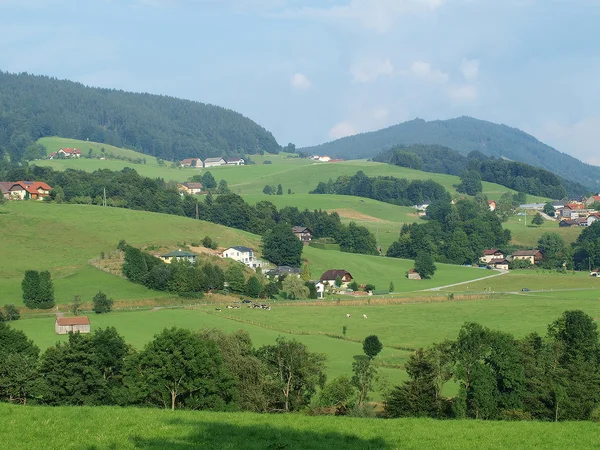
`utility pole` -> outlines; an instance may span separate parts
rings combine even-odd
[[[197,200],[196,202],[195,208],[196,210],[196,220],[200,219],[199,218],[199,208]]]

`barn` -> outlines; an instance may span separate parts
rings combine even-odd
[[[67,318],[63,317],[57,317],[55,323],[55,330],[57,334],[68,334],[69,332],[90,333],[90,322],[87,316],[80,316],[78,317],[71,317]]]

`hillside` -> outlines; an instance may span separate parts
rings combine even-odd
[[[309,154],[327,155],[346,158],[369,158],[396,145],[428,144],[445,146],[465,154],[475,150],[487,155],[506,158],[543,168],[569,179],[597,189],[600,187],[600,167],[586,164],[539,141],[534,137],[518,129],[468,117],[461,117],[456,119],[429,121],[417,119],[372,132],[350,136],[316,146],[303,148],[299,150]]]
[[[169,411],[137,408],[99,407],[47,407],[0,404],[0,424],[5,444],[12,449],[27,449],[39,447],[42,442],[47,448],[142,449],[185,449],[200,448],[223,449],[273,449],[320,450],[325,448],[354,450],[373,449],[382,450],[428,448],[445,449],[552,448],[561,449],[570,448],[587,449],[597,448],[597,424],[590,422],[564,422],[560,423],[458,420],[437,421],[430,419],[392,419],[388,420],[340,417],[313,417],[301,415],[276,415],[244,413],[216,413],[200,411]]]
[[[189,157],[229,156],[267,152],[277,153],[280,148],[272,134],[249,119],[236,112],[217,106],[163,96],[88,87],[79,83],[42,76],[0,72],[0,150],[6,151],[12,160],[20,160],[27,147],[41,137],[56,136],[94,141],[137,150],[142,153],[170,160],[178,160]]]

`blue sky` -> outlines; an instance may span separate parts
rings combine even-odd
[[[24,71],[74,80],[93,86],[169,95],[220,105],[239,111],[273,132],[280,144],[312,145],[357,132],[369,131],[419,117],[429,120],[468,115],[521,128],[558,149],[595,164],[600,164],[600,30],[600,0],[157,0],[0,0],[0,69],[15,72]]]

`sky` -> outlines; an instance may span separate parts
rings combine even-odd
[[[298,147],[313,145],[356,133],[375,130],[419,117],[427,120],[446,119],[466,115],[520,128],[555,148],[587,162],[600,165],[600,0],[75,0],[0,0],[0,70],[48,75],[94,86],[167,95],[223,106],[238,111],[271,131],[282,146],[292,141]]]

